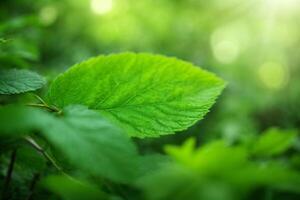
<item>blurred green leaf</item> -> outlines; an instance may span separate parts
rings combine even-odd
[[[300,169],[300,154],[296,154],[292,156],[290,161],[292,165],[296,167],[298,169]]]
[[[44,186],[45,187],[52,192],[56,194],[65,200],[81,200],[85,199],[92,200],[106,200],[108,199],[104,192],[101,191],[96,187],[87,183],[71,178],[64,176],[49,176],[42,181]]]
[[[200,176],[192,171],[177,165],[171,164],[161,169],[147,175],[143,177],[136,182],[136,186],[142,189],[147,199],[152,200],[163,200],[167,199],[182,200],[190,199],[197,200],[217,200],[221,199],[228,200],[239,199],[235,197],[241,193],[241,191],[236,191],[232,188],[230,184],[222,182],[222,180],[216,180]]]
[[[21,70],[13,69],[11,70],[1,70],[0,73],[0,94],[17,94],[36,90],[44,86],[46,82],[44,78],[36,73],[31,71],[25,70]]]
[[[55,146],[70,159],[71,163],[77,166],[87,174],[96,175],[109,178],[121,182],[129,182],[135,178],[137,163],[137,156],[135,147],[128,137],[119,129],[103,118],[99,113],[92,111],[80,106],[73,106],[65,108],[63,117],[56,121],[52,128],[45,131],[45,137]]]
[[[262,134],[257,140],[257,141],[252,144],[252,153],[253,155],[262,156],[268,156],[277,155],[282,153],[289,149],[294,144],[297,137],[297,132],[293,130],[281,130],[276,128],[272,128],[268,130],[262,133]]]
[[[224,87],[224,82],[214,75],[201,69],[196,67],[189,63],[173,58],[169,58],[162,56],[147,54],[124,53],[120,54],[105,56],[100,56],[78,64],[59,76],[52,82],[47,95],[49,103],[59,107],[64,107],[71,104],[82,104],[99,111],[119,124],[126,129],[129,135],[139,137],[156,136],[173,133],[187,128],[202,118],[208,111]]]
[[[12,17],[8,20],[0,24],[0,33],[7,33],[14,32],[21,29],[21,30],[27,27],[34,26],[38,26],[38,20],[37,16],[33,15],[23,15],[25,16],[13,17]]]
[[[39,130],[43,128],[44,127],[50,126],[52,122],[52,116],[49,114],[41,110],[30,107],[26,107],[18,105],[8,105],[6,106],[0,106],[0,132],[1,136],[8,137],[8,136],[13,137],[20,137],[20,135],[24,135],[30,132],[30,131]]]
[[[177,200],[194,199],[204,200],[219,199],[243,199],[251,192],[258,189],[270,188],[280,191],[288,191],[300,193],[300,173],[280,162],[271,160],[257,161],[250,159],[250,153],[247,148],[242,145],[231,146],[222,141],[217,141],[207,144],[201,148],[195,148],[195,141],[191,139],[185,142],[182,146],[167,146],[166,151],[173,159],[173,161],[151,173],[139,179],[136,183],[137,187],[142,188],[149,200],[156,200],[173,199]]]
[[[206,145],[201,148],[197,149],[194,146],[194,140],[189,139],[183,145],[179,147],[175,146],[167,146],[166,151],[172,158],[181,163],[187,167],[192,169],[200,173],[211,174],[218,173],[221,169],[223,174],[230,175],[231,171],[237,168],[244,166],[247,162],[247,150],[239,146],[235,147],[231,147],[227,145],[222,141],[218,141],[212,142]]]
[[[10,41],[4,38],[0,38],[0,44],[2,44],[7,42]]]
[[[140,156],[139,159],[139,168],[138,166],[139,172],[139,177],[141,177],[153,172],[154,171],[164,166],[170,162],[170,158],[168,156],[161,154],[150,154],[148,155]]]
[[[13,62],[13,58],[17,58],[32,61],[37,61],[39,57],[39,52],[35,43],[31,43],[29,42],[25,39],[21,37],[14,37],[14,38],[7,40],[7,42],[0,46],[0,61],[4,61],[10,57],[11,57],[12,60],[9,62]],[[5,61],[8,62],[8,60]]]
[[[0,133],[6,137],[8,133],[14,135],[25,134],[33,130],[38,130],[40,135],[46,138],[50,143],[61,151],[71,163],[87,174],[104,177],[117,181],[124,182],[129,182],[133,180],[136,174],[137,160],[136,150],[133,144],[122,131],[101,117],[99,113],[87,109],[81,106],[72,106],[65,109],[62,117],[56,117],[51,114],[36,109],[17,106],[0,107]]]

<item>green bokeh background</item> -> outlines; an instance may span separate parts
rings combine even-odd
[[[143,152],[156,150],[161,151],[164,144],[179,144],[187,138],[192,136],[197,138],[199,143],[206,143],[220,138],[229,143],[245,142],[271,127],[277,127],[283,129],[300,129],[300,4],[299,0],[189,0],[37,0],[0,0],[0,68],[28,68],[39,72],[47,77],[49,81],[59,73],[78,62],[97,55],[128,51],[141,52],[148,52],[177,57],[193,63],[215,73],[227,81],[227,87],[206,118],[183,133],[156,139],[149,139],[142,141],[137,141]]]

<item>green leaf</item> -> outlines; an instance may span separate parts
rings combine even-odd
[[[247,161],[247,150],[239,146],[233,147],[226,145],[224,141],[217,141],[210,143],[199,149],[196,149],[194,140],[188,139],[183,145],[179,147],[175,146],[166,146],[166,152],[175,160],[185,166],[200,173],[213,174],[217,173],[221,170],[223,174],[231,173],[231,171],[244,166]]]
[[[144,155],[139,157],[139,168],[138,166],[139,172],[139,177],[141,177],[151,173],[161,167],[169,163],[170,162],[170,158],[168,156],[161,154],[147,154],[149,155]]]
[[[30,132],[31,131],[39,130],[43,128],[48,126],[48,127],[53,123],[53,119],[52,115],[49,114],[38,109],[37,109],[30,107],[26,107],[18,105],[8,105],[6,106],[0,107],[0,136],[6,137],[10,136],[11,137],[19,137],[24,135]]]
[[[81,181],[64,176],[49,176],[42,181],[43,185],[49,190],[63,198],[65,200],[81,200],[85,199],[94,200],[102,200],[100,199],[106,200],[108,199],[105,194],[105,193],[99,190],[99,189],[92,185]]]
[[[81,106],[72,106],[66,108],[64,111],[64,116],[49,129],[49,126],[45,132],[45,137],[65,154],[69,158],[70,162],[77,166],[88,173],[94,175],[106,177],[116,181],[125,182],[129,182],[135,177],[137,164],[137,156],[135,147],[128,137],[120,130],[106,120],[102,118],[100,114],[94,111],[88,110]]]
[[[94,111],[89,110],[82,106],[70,106],[65,109],[62,116],[56,117],[49,113],[36,109],[17,106],[0,107],[0,135],[5,136],[22,136],[35,130],[60,151],[72,164],[86,173],[91,175],[104,177],[121,182],[128,182],[134,179],[136,175],[137,159],[137,155],[135,147],[128,137],[119,129],[106,120],[102,118],[100,114]]]
[[[143,137],[151,136],[156,137],[160,135],[169,134],[186,129],[202,118],[209,110],[224,87],[224,82],[213,74],[194,66],[190,63],[173,58],[148,54],[122,53],[113,55],[96,57],[75,65],[67,71],[56,78],[50,86],[47,97],[49,103],[61,108],[71,104],[79,104],[88,106],[91,109],[97,110],[124,128],[130,136]]]
[[[45,79],[36,73],[31,71],[25,70],[21,70],[13,69],[11,70],[1,70],[0,73],[0,94],[17,94],[36,90],[44,86],[46,82]]]
[[[217,141],[207,144],[200,148],[195,148],[195,140],[188,140],[181,146],[169,146],[166,148],[167,154],[171,156],[172,161],[152,172],[143,176],[136,181],[136,186],[142,189],[149,200],[157,200],[172,199],[176,200],[197,199],[207,199],[211,200],[224,199],[228,200],[235,199],[244,199],[252,191],[261,190],[267,188],[277,191],[282,192],[286,191],[300,193],[300,172],[279,161],[270,160],[266,159],[262,162],[255,161],[251,159],[246,147],[242,145],[229,146],[223,141]]]
[[[296,131],[290,130],[282,130],[275,128],[271,128],[262,134],[254,144],[252,144],[253,148],[252,149],[252,154],[260,156],[268,156],[277,155],[282,153],[289,149],[294,144],[297,137],[297,135]]]

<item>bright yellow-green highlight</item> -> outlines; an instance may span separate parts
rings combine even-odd
[[[57,9],[53,6],[46,6],[40,10],[39,17],[42,24],[46,25],[50,25],[54,23],[57,18],[58,12],[57,14]]]
[[[300,5],[298,0],[265,0],[264,2],[266,7],[270,8],[268,9],[273,9],[283,11],[290,11],[296,9]]]
[[[285,66],[280,63],[274,62],[267,62],[260,66],[258,73],[259,71],[259,76],[261,80],[267,88],[272,89],[280,89],[284,87],[287,82],[288,76],[287,70]]]
[[[91,0],[91,5],[90,3],[91,9],[95,14],[101,15],[104,15],[112,11],[113,7],[113,0]]]
[[[229,29],[224,28],[226,29],[218,29],[212,34],[211,39],[211,45],[214,57],[221,63],[225,64],[229,64],[233,62],[238,58],[240,51],[240,43],[237,37],[235,37],[236,33],[233,32]]]

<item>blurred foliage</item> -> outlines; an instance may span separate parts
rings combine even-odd
[[[46,76],[49,81],[58,73],[77,62],[99,54],[125,51],[150,52],[179,57],[194,63],[217,74],[227,81],[228,86],[221,98],[205,119],[190,129],[176,135],[163,137],[158,139],[135,140],[141,152],[147,156],[141,165],[145,164],[145,177],[141,176],[142,183],[137,188],[112,183],[102,186],[102,181],[94,180],[95,183],[101,182],[102,189],[95,193],[95,186],[78,183],[61,177],[50,178],[47,186],[35,186],[35,181],[39,181],[41,176],[52,174],[55,170],[48,167],[38,154],[18,140],[0,140],[0,178],[2,186],[13,148],[19,148],[9,194],[9,199],[59,199],[59,195],[65,199],[73,199],[87,193],[98,195],[103,192],[116,194],[121,197],[108,197],[114,199],[142,199],[143,195],[137,190],[142,188],[148,199],[161,199],[180,191],[178,199],[261,199],[299,199],[298,179],[300,167],[300,144],[297,131],[300,127],[300,78],[300,4],[298,0],[210,0],[75,0],[0,0],[0,68],[23,68],[35,70]],[[16,96],[0,95],[0,105],[15,102],[28,103],[35,99],[30,94],[21,94]],[[192,136],[197,139],[201,148],[195,148],[193,140],[188,140],[180,147],[167,147],[167,156],[151,156],[153,152],[163,153],[163,147],[167,144],[180,144]],[[267,129],[274,126],[280,129]],[[66,193],[61,193],[62,187]],[[44,89],[37,92],[44,93]]]
[[[260,198],[270,191],[275,198],[277,193],[284,191],[300,192],[299,182],[300,178],[300,173],[291,164],[286,162],[280,158],[285,150],[289,149],[293,146],[291,142],[283,148],[278,147],[277,143],[270,144],[267,138],[279,134],[273,138],[276,140],[279,136],[283,141],[290,140],[291,135],[279,131],[269,130],[271,131],[256,139],[258,140],[249,147],[244,145],[229,145],[224,141],[221,140],[212,142],[200,148],[195,148],[195,139],[189,139],[181,147],[173,146],[166,146],[166,153],[172,157],[174,162],[171,162],[160,169],[143,177],[138,181],[137,185],[145,190],[148,199],[174,199],[178,200],[191,199],[203,199],[207,200],[222,199],[253,199],[249,194],[259,188],[267,188],[260,191],[262,193],[254,199]],[[271,159],[264,157],[265,151],[260,152],[251,150],[254,148],[272,150],[277,149],[277,153],[281,153],[280,157]]]
[[[63,199],[68,200],[78,200],[87,199],[92,200],[107,199],[107,198],[104,193],[100,191],[96,188],[93,186],[83,182],[73,179],[69,177],[61,176],[50,176],[43,180],[43,182],[44,186],[48,188],[55,193],[61,196]]]

